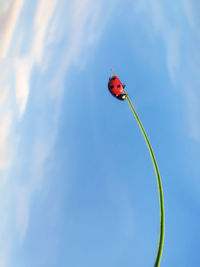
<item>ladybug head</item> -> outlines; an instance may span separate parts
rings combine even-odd
[[[121,94],[115,97],[118,98],[118,99],[123,101],[126,100],[126,94]]]

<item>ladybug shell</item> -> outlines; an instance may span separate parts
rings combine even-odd
[[[123,86],[120,80],[119,80],[117,76],[114,76],[110,78],[108,84],[108,88],[111,94],[115,96],[121,95],[123,92]]]

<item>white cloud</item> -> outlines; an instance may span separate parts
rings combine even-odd
[[[45,47],[46,42],[45,38],[48,32],[49,25],[56,7],[57,0],[49,1],[44,0],[40,0],[38,3],[33,24],[33,31],[31,36],[32,44],[30,48],[24,57],[20,56],[20,46],[16,46],[16,50],[13,51],[13,61],[15,68],[15,86],[16,100],[18,105],[19,115],[21,119],[25,111],[30,89],[30,78],[32,69],[35,63],[40,63]],[[8,50],[11,44],[12,39],[16,29],[17,22],[18,20],[20,24],[19,18],[20,12],[23,6],[24,2],[23,0],[13,0],[11,4],[7,6],[0,18],[0,31],[1,35],[0,39],[1,43],[0,48],[0,57],[5,59],[8,55]],[[18,30],[21,41],[23,41],[22,34],[23,28],[19,24]],[[11,87],[11,83],[10,83],[8,91]]]
[[[15,62],[15,89],[16,101],[19,111],[19,117],[21,118],[25,111],[26,106],[28,99],[30,88],[30,77],[32,65],[32,61],[31,63],[30,60],[22,59],[16,59]]]
[[[34,35],[32,47],[30,51],[30,56],[33,60],[38,62],[39,63],[40,63],[42,55],[46,45],[46,36],[47,32],[49,29],[49,25],[50,23],[56,7],[58,0],[54,0],[50,1],[46,0],[40,0],[38,3],[36,13],[33,24],[33,35]]]
[[[23,5],[24,0],[13,0],[12,4],[9,7],[8,5],[6,11],[5,9],[3,14],[0,18],[0,35],[1,33],[0,42],[0,58],[4,58],[7,54],[12,38],[20,12]]]
[[[0,129],[0,142],[4,143],[9,133],[11,121],[12,121],[12,116],[10,112],[6,113],[8,114],[5,114],[3,118],[1,118]]]
[[[7,112],[1,117],[0,124],[0,169],[4,169],[8,167],[10,162],[11,147],[8,141],[8,138],[10,134],[10,130],[12,121],[12,116],[11,112]]]
[[[46,40],[45,38],[48,32],[49,24],[51,23],[52,17],[56,7],[57,0],[55,0],[50,2],[46,0],[39,0],[38,3],[33,24],[33,34],[31,40],[32,40],[32,44],[30,48],[24,57],[17,56],[15,63],[15,70],[16,80],[15,87],[17,103],[19,108],[19,115],[21,119],[25,111],[30,89],[30,78],[32,69],[36,63],[40,64],[44,51],[46,44]]]
[[[0,96],[0,105],[4,103],[5,103],[6,99],[8,96],[8,89],[9,91],[8,87],[5,87],[1,89]]]
[[[12,114],[15,108],[12,98],[13,98],[12,91],[13,74],[12,71],[12,64],[11,60],[6,58],[16,26],[23,4],[23,0],[13,0],[11,3],[7,2],[7,4],[3,6],[2,11],[0,15],[0,54],[1,62],[0,67],[1,71],[0,86],[1,84],[0,103],[1,104],[0,117],[0,169],[3,170],[7,169],[10,165],[12,154],[13,149],[12,148],[12,141],[10,141],[11,135],[11,131],[13,124],[13,116]]]

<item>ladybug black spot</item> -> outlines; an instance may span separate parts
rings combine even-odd
[[[112,89],[115,87],[113,85],[109,87]]]
[[[121,84],[117,85],[117,88],[120,88],[121,85],[119,85]]]
[[[115,80],[117,78],[115,77],[114,77],[110,80]]]

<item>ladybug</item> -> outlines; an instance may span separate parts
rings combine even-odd
[[[127,94],[123,93],[125,86],[126,85],[122,84],[118,77],[115,75],[110,78],[109,79],[108,84],[108,88],[111,94],[118,99],[124,101],[122,100],[126,100],[126,95]]]

